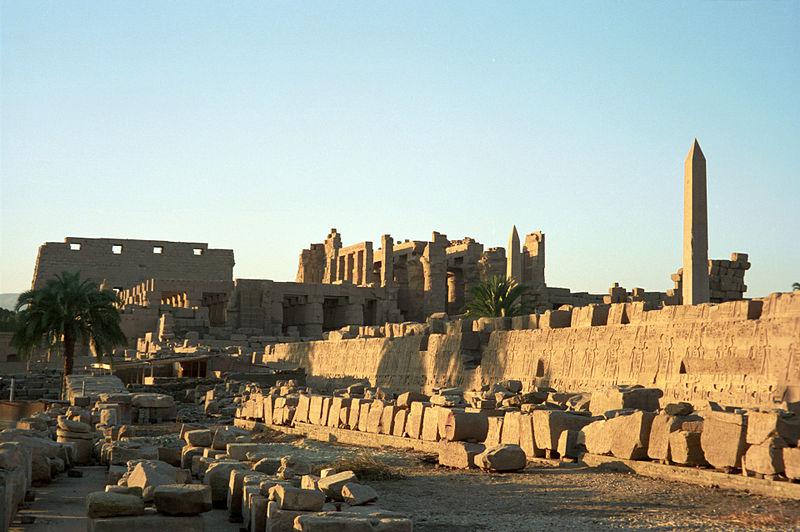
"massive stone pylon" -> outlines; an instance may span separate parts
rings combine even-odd
[[[682,297],[684,305],[693,305],[710,302],[710,297],[708,262],[708,236],[706,160],[696,138],[685,160],[684,171],[684,219]]]
[[[509,241],[507,252],[507,270],[506,275],[508,279],[513,279],[518,283],[522,283],[522,257],[520,239],[515,225],[513,226]]]

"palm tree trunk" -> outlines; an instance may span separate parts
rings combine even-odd
[[[76,340],[69,331],[65,331],[63,339],[64,341],[63,364],[64,371],[62,381],[62,399],[69,399],[67,396],[67,387],[66,383],[68,375],[72,373],[74,361],[74,352]]]

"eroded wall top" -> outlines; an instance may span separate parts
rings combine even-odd
[[[102,238],[67,237],[64,242],[47,242],[39,247],[32,284],[33,288],[38,288],[47,280],[65,271],[79,271],[83,277],[99,282],[106,279],[111,287],[120,289],[127,288],[151,278],[198,280],[233,280],[234,255],[231,249],[210,249],[206,243],[198,243]]]

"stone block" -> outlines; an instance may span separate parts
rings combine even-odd
[[[278,503],[271,501],[267,504],[265,532],[294,532],[294,521],[296,517],[306,514],[306,512],[285,510],[280,509]]]
[[[87,517],[92,518],[131,516],[143,515],[145,513],[144,502],[141,498],[133,495],[129,495],[110,492],[93,492],[88,495],[86,499]]]
[[[358,430],[359,417],[362,403],[366,401],[358,398],[352,398],[350,404],[350,406],[348,414],[347,427],[352,430]]]
[[[741,466],[749,472],[756,473],[763,475],[775,475],[784,473],[783,450],[787,446],[782,438],[774,436],[759,444],[750,445],[746,452]]]
[[[626,409],[632,409],[655,412],[659,409],[659,400],[663,395],[663,391],[656,388],[633,388],[618,387],[592,391],[590,406],[590,410],[593,415],[602,415],[608,411]]]
[[[322,417],[323,400],[323,396],[315,395],[311,395],[310,400],[308,422],[312,424],[319,425]]]
[[[249,532],[265,532],[266,528],[266,513],[268,501],[267,497],[259,494],[250,496],[250,507]]]
[[[484,442],[487,447],[493,447],[501,444],[502,430],[504,421],[504,417],[500,416],[487,416],[487,434]]]
[[[155,506],[159,513],[170,515],[195,515],[212,510],[212,494],[209,486],[197,484],[167,484],[156,487],[154,491],[154,500]]]
[[[501,434],[501,444],[507,444],[520,445],[520,432],[521,412],[517,411],[509,411],[505,413]]]
[[[378,494],[374,489],[369,486],[352,482],[347,482],[342,488],[341,492],[343,500],[351,506],[357,506],[366,504],[377,500]]]
[[[277,485],[269,489],[270,496],[270,500],[277,502],[281,510],[309,511],[320,512],[325,502],[325,495],[322,491],[289,487],[281,485]]]
[[[616,417],[607,422],[606,429],[614,431],[611,443],[611,454],[617,458],[639,460],[647,458],[647,451],[652,423],[656,414],[652,412],[637,411],[629,415]]]
[[[428,407],[424,409],[422,424],[422,430],[421,439],[425,441],[438,441],[439,437],[439,411],[438,407]]]
[[[650,458],[655,460],[668,461],[670,460],[669,442],[671,433],[680,429],[681,422],[681,418],[661,412],[652,421],[647,453]]]
[[[533,420],[535,443],[538,448],[557,452],[558,440],[562,431],[567,430],[573,430],[577,431],[594,421],[591,417],[580,415],[558,410],[537,410],[532,413]]]
[[[137,487],[141,488],[145,502],[153,501],[153,492],[157,486],[175,484],[178,482],[178,474],[180,470],[164,462],[144,460],[138,462],[129,473],[126,484],[130,487]]]
[[[760,444],[773,437],[780,437],[790,446],[796,446],[800,437],[800,416],[791,415],[785,412],[764,412],[752,411],[748,413],[746,437],[746,443],[751,444]]]
[[[334,500],[338,501],[342,501],[342,487],[349,482],[357,482],[356,476],[351,470],[342,472],[327,476],[318,480],[318,487],[325,495]]]
[[[573,459],[578,458],[579,451],[578,446],[578,439],[579,431],[573,430],[565,430],[561,432],[558,443],[557,452],[561,458],[571,458]]]
[[[784,472],[787,478],[791,480],[796,480],[800,479],[800,448],[786,447],[782,449],[783,455]]]
[[[439,443],[438,462],[441,466],[464,469],[477,467],[475,463],[475,457],[486,449],[485,445],[478,443],[472,443],[461,441],[443,441]]]
[[[323,397],[322,401],[321,416],[320,414],[319,425],[323,426],[327,426],[328,419],[330,412],[331,407],[332,399],[331,397]],[[338,417],[338,412],[336,414]]]
[[[251,472],[244,469],[236,469],[230,472],[228,490],[226,497],[226,503],[229,513],[229,520],[232,522],[241,522],[243,516],[241,512],[243,493],[244,477]]]
[[[726,412],[708,412],[705,417],[701,439],[701,443],[705,458],[709,464],[718,469],[737,468],[741,466],[741,460],[746,448],[746,441],[747,419],[743,414]]]
[[[524,413],[520,415],[519,424],[519,444],[528,458],[545,456],[544,450],[536,446],[536,444],[533,429],[533,420],[532,415]]]
[[[405,431],[408,436],[413,439],[420,439],[422,432],[422,425],[424,417],[424,412],[427,407],[421,402],[412,402],[409,409],[409,413],[406,422],[406,429]]]
[[[673,463],[684,465],[697,466],[706,464],[701,443],[701,433],[680,430],[669,433],[669,458]]]
[[[249,470],[248,464],[242,462],[230,460],[226,460],[210,464],[203,478],[203,483],[211,488],[212,494],[212,503],[215,508],[225,508],[227,501],[227,496],[231,473],[235,469]]]
[[[475,464],[480,468],[485,470],[502,472],[511,471],[518,471],[524,469],[527,463],[527,457],[521,447],[517,445],[500,445],[493,447],[488,447],[481,453],[475,456]]]
[[[398,409],[395,405],[386,405],[383,410],[383,411],[380,423],[380,433],[383,434],[390,435],[393,433],[394,425],[394,419]]]
[[[294,419],[295,422],[305,423],[309,422],[310,407],[311,399],[308,395],[301,394],[298,400],[298,404]]]
[[[405,432],[406,422],[409,411],[408,409],[397,409],[393,422],[392,435],[399,437],[405,437]]]
[[[442,439],[449,441],[466,441],[481,442],[485,440],[488,432],[488,416],[482,412],[467,412],[455,409],[447,409],[444,413],[444,427],[441,435]]]
[[[211,447],[213,439],[213,434],[211,430],[205,429],[198,430],[187,431],[184,435],[184,439],[189,446],[196,447]]]
[[[360,411],[358,421],[358,430],[362,432],[367,432],[370,419],[370,412],[372,409],[372,401],[364,401],[359,404]]]
[[[374,532],[376,528],[371,525],[371,520],[367,518],[346,516],[339,516],[332,514],[306,514],[295,517],[294,526],[294,530],[300,532]]]
[[[383,412],[386,405],[382,400],[376,400],[371,403],[368,414],[366,431],[370,433],[379,433],[380,431]]]
[[[422,393],[414,392],[406,392],[399,395],[396,402],[397,407],[402,409],[406,409],[410,408],[413,402],[425,402],[429,401],[430,397]]]
[[[204,447],[193,447],[187,445],[182,448],[181,455],[181,460],[180,465],[182,469],[190,469],[192,465],[192,459],[195,457],[202,457],[204,452]]]
[[[249,437],[249,432],[235,427],[226,426],[219,428],[215,431],[211,446],[211,448],[215,450],[226,451],[228,443],[236,443],[238,438]]]

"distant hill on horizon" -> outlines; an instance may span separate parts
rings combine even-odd
[[[14,307],[20,294],[18,293],[7,293],[3,294],[0,294],[0,308],[11,310],[13,310]]]

